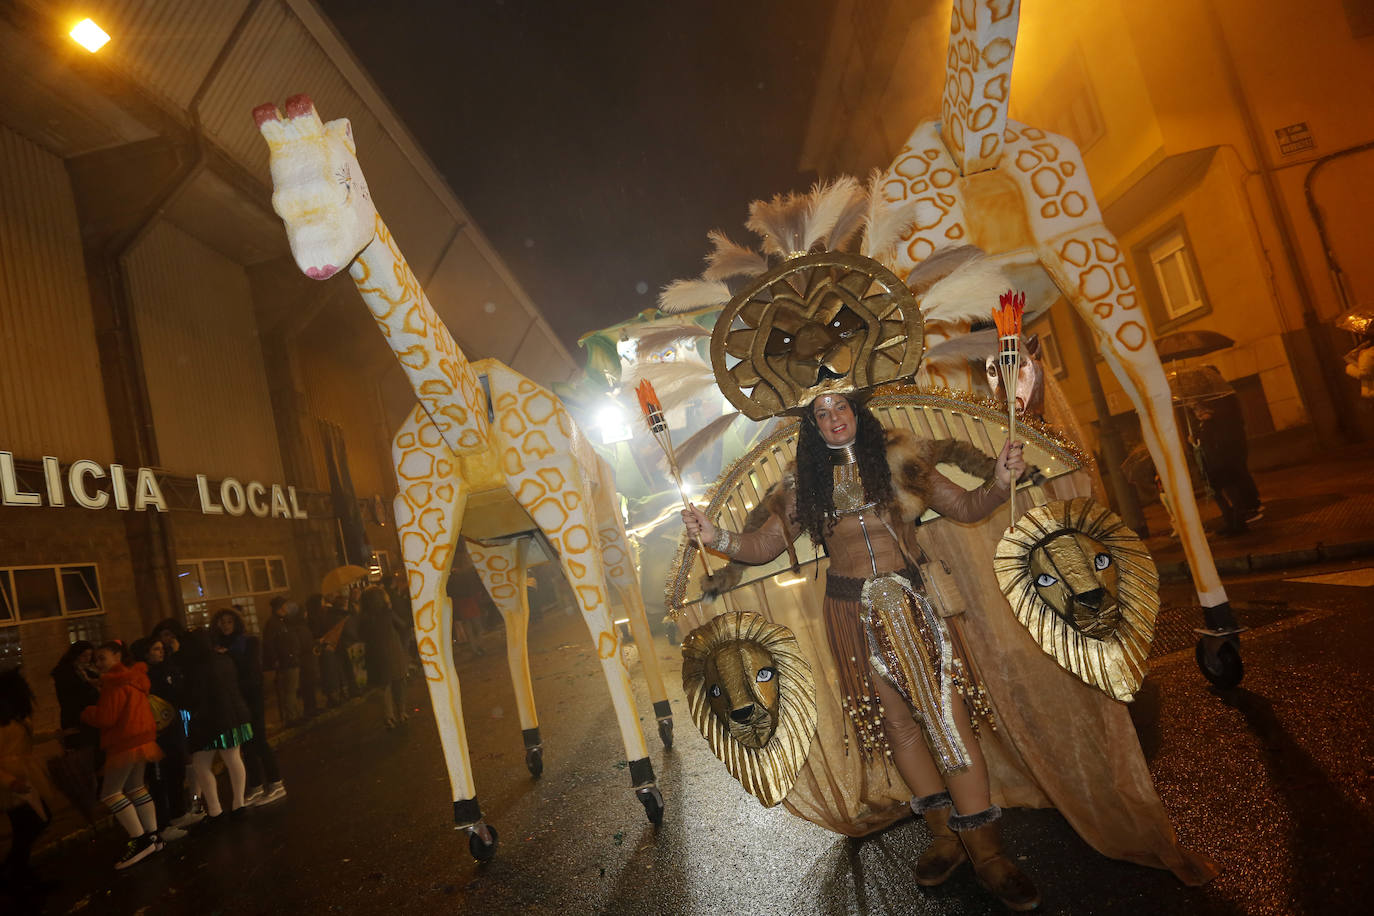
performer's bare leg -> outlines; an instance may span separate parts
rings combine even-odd
[[[957,811],[967,813],[983,811],[991,806],[988,772],[981,748],[973,734],[966,706],[958,697],[952,705],[956,725],[971,762],[970,766],[955,773],[942,775],[935,765],[921,728],[897,690],[875,673],[870,676],[884,709],[883,727],[892,750],[893,761],[902,778],[917,796],[929,796],[943,791],[947,785]]]

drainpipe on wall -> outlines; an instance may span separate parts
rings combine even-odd
[[[1234,106],[1240,116],[1267,202],[1273,216],[1281,248],[1298,294],[1303,323],[1314,351],[1323,390],[1318,392],[1299,391],[1304,402],[1310,402],[1311,395],[1324,396],[1334,413],[1335,437],[1317,421],[1317,414],[1308,403],[1308,413],[1319,436],[1327,446],[1356,440],[1358,436],[1342,406],[1344,399],[1341,380],[1336,374],[1334,358],[1323,338],[1323,326],[1316,312],[1311,288],[1302,266],[1294,231],[1266,153],[1265,142],[1249,102],[1213,0],[1206,0],[1203,6],[1207,15],[1217,56],[1223,67]]]
[[[1353,307],[1349,290],[1346,284],[1345,275],[1337,260],[1334,248],[1328,235],[1325,220],[1315,198],[1314,186],[1317,175],[1325,166],[1337,159],[1367,151],[1374,150],[1374,140],[1322,156],[1314,161],[1304,180],[1304,195],[1322,245],[1323,253],[1333,284],[1341,304],[1342,312]]]

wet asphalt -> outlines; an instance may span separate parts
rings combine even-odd
[[[772,914],[975,914],[1003,912],[964,868],[942,887],[924,890],[909,880],[912,863],[927,841],[924,825],[909,819],[862,841],[839,837],[777,809],[765,810],[734,784],[687,719],[678,682],[678,650],[658,640],[676,718],[675,748],[663,749],[642,683],[636,684],[646,737],[668,809],[661,827],[650,825],[635,797],[592,643],[579,619],[556,614],[531,625],[531,661],[545,747],[545,770],[537,781],[528,774],[499,632],[487,635],[487,656],[461,659],[462,688],[479,799],[501,842],[493,862],[474,863],[464,834],[453,830],[447,777],[422,684],[412,684],[413,722],[392,733],[383,728],[380,704],[372,700],[335,714],[279,748],[289,798],[172,844],[164,852],[121,874],[111,868],[122,842],[113,832],[63,847],[39,861],[43,876],[60,881],[42,911],[57,914],[455,913]],[[1374,725],[1371,721],[1374,588],[1288,582],[1276,575],[1226,583],[1240,618],[1255,627],[1243,637],[1244,684],[1217,692],[1201,677],[1194,663],[1190,629],[1197,621],[1187,589],[1166,587],[1157,658],[1132,713],[1161,796],[1184,843],[1217,859],[1224,872],[1205,888],[1185,888],[1167,873],[1104,858],[1082,843],[1055,811],[1009,811],[1004,821],[1007,844],[1040,885],[1046,914],[1350,914],[1374,901]],[[630,648],[632,676],[640,666]]]

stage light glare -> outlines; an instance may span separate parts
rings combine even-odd
[[[110,36],[90,18],[86,18],[73,27],[69,33],[70,37],[87,50],[92,53],[99,51],[106,44],[110,41]]]

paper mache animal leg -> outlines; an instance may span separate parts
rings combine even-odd
[[[502,364],[488,360],[483,364],[489,380],[501,465],[511,492],[542,530],[554,548],[594,642],[611,695],[628,760],[632,784],[651,821],[661,821],[663,805],[634,702],[628,674],[621,655],[618,635],[611,619],[608,589],[597,541],[589,476],[594,472],[595,453],[579,433],[562,405],[551,393]]]
[[[487,546],[467,539],[464,545],[484,587],[502,615],[506,632],[507,658],[524,740],[526,765],[533,777],[538,778],[543,772],[542,746],[531,679],[528,649],[529,604],[526,577],[526,556],[529,543],[528,537],[521,537]]]
[[[636,644],[655,715],[661,740],[667,749],[673,745],[673,726],[671,706],[669,702],[631,551],[621,515],[615,502],[616,491],[611,471],[605,460],[597,456],[598,482],[594,495],[598,526],[598,538],[608,582],[625,611]]]
[[[476,793],[462,709],[460,688],[452,650],[452,606],[446,587],[468,497],[466,484],[456,475],[457,460],[421,406],[416,406],[393,440],[393,453],[399,489],[393,505],[409,586],[418,651],[444,753],[452,791],[456,827],[468,831],[470,849],[477,859],[488,859],[495,853],[496,831],[484,822]]]

